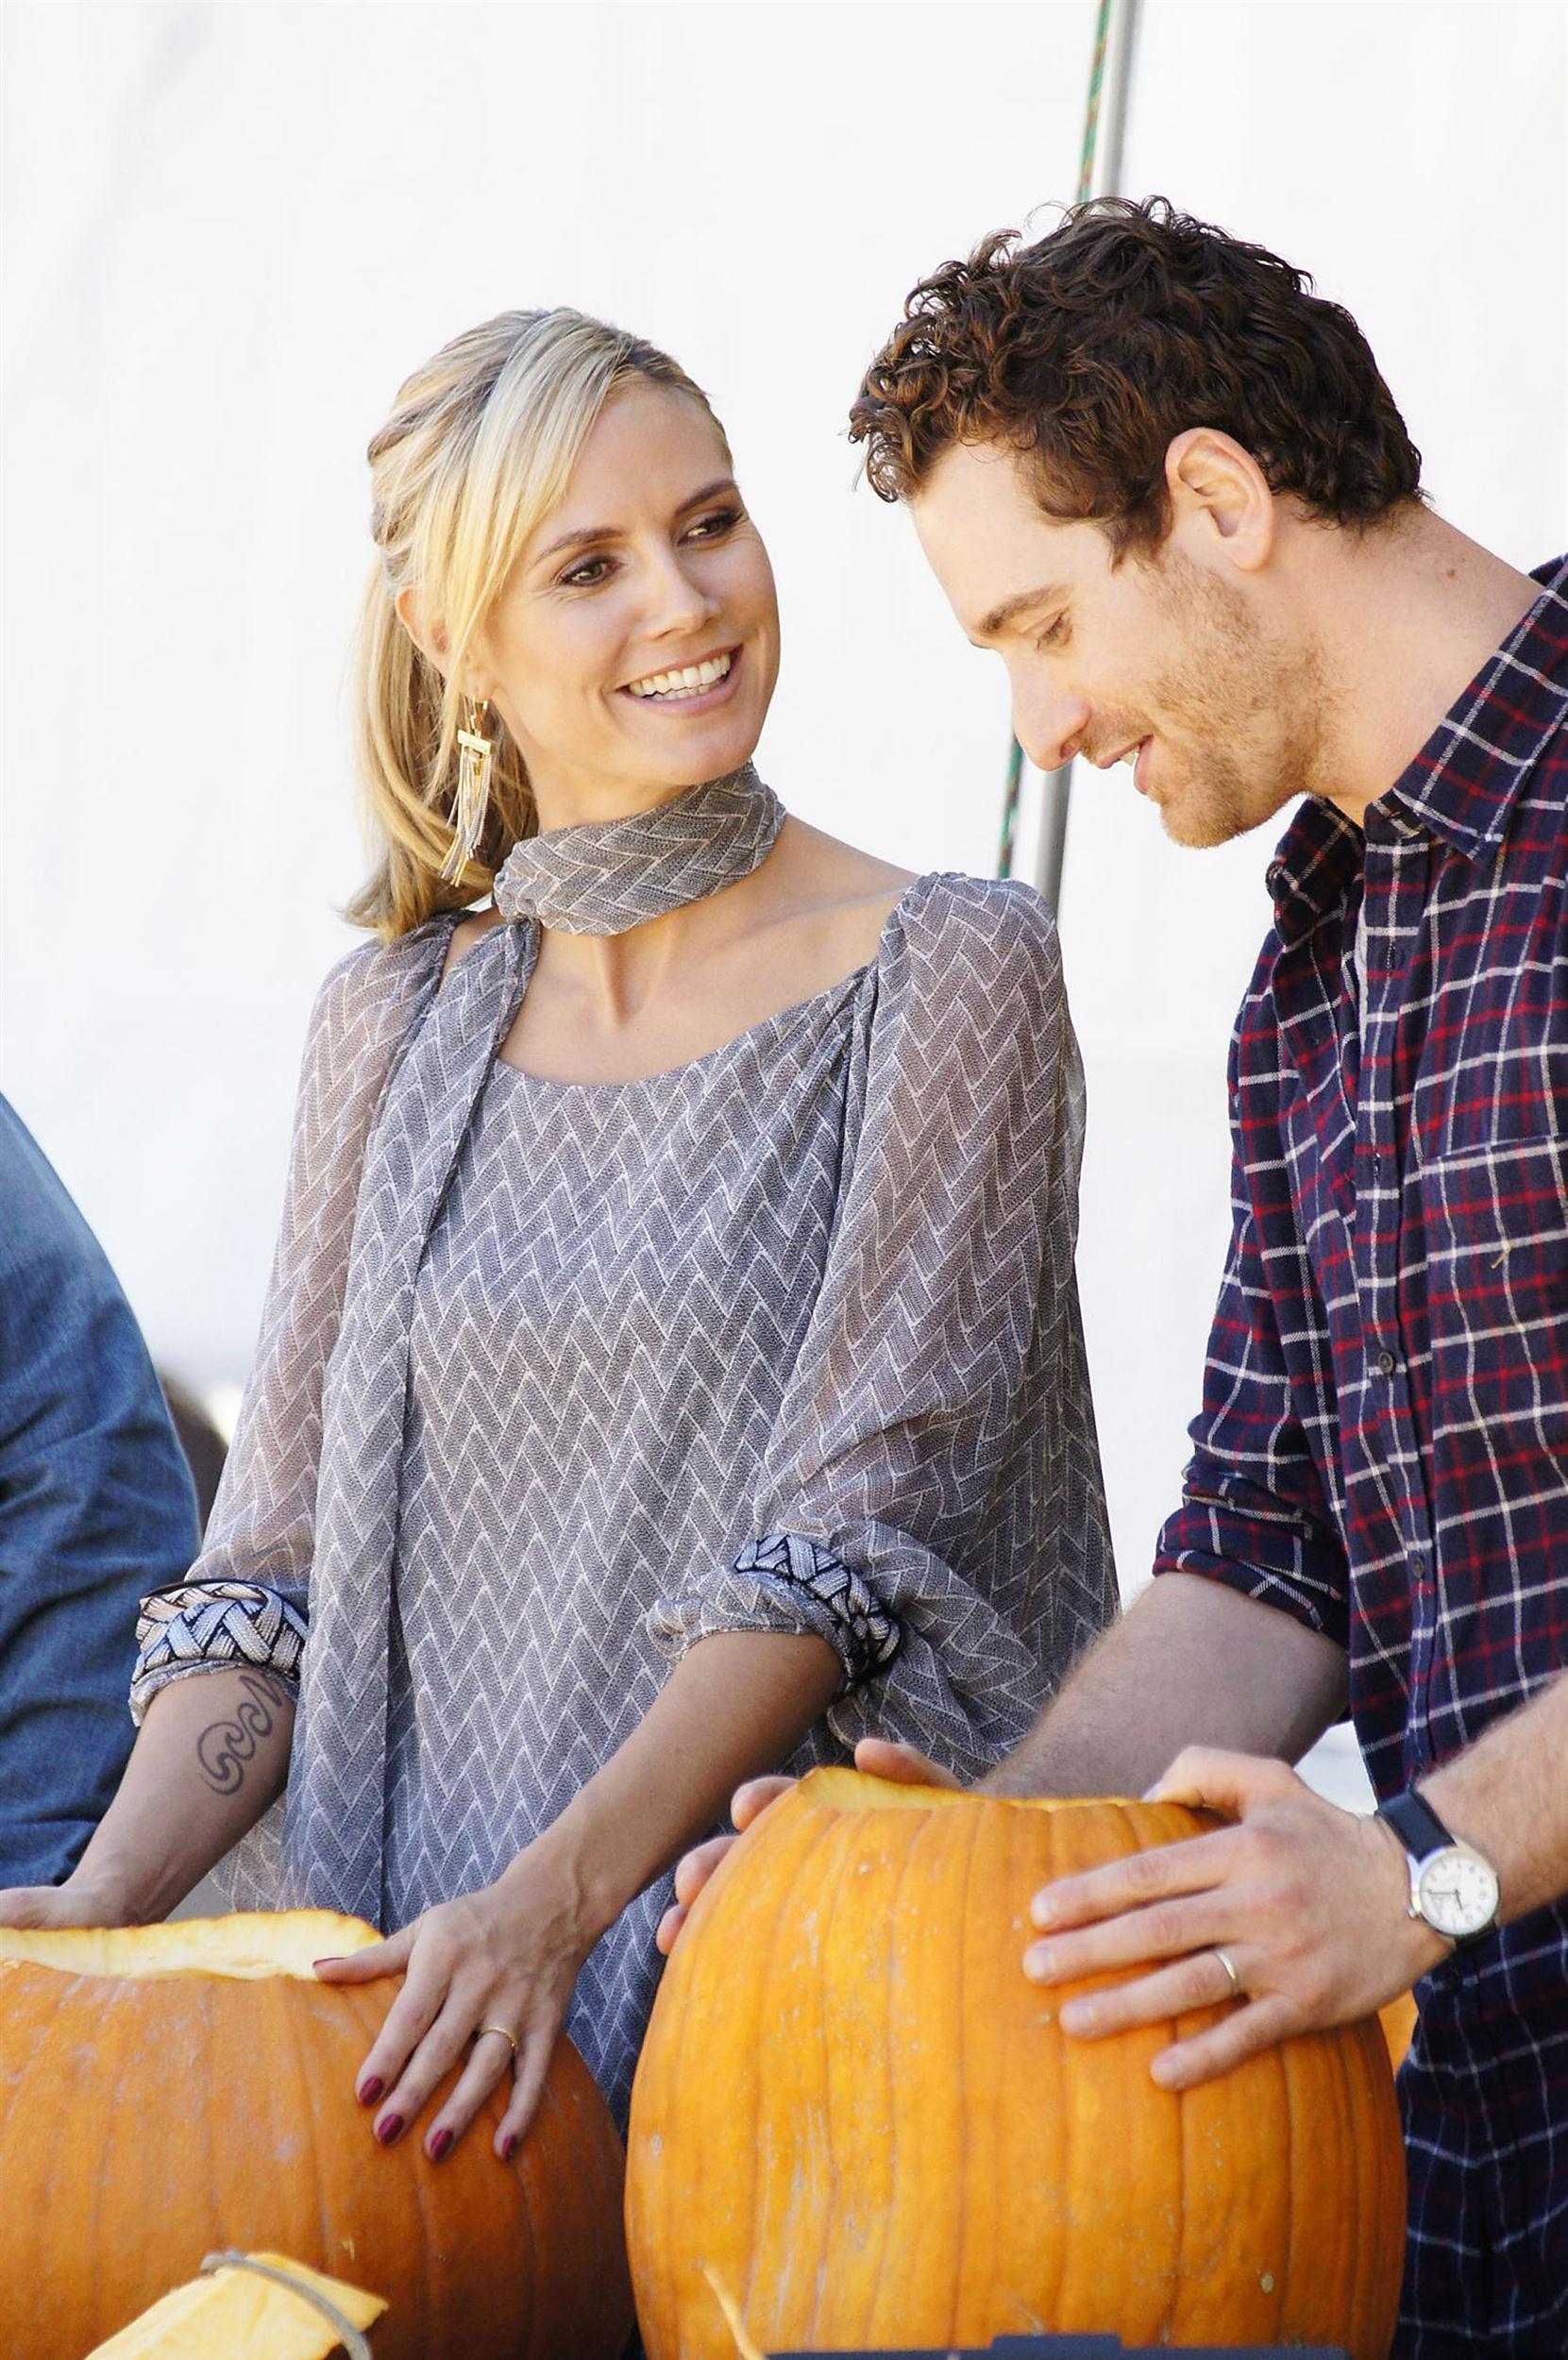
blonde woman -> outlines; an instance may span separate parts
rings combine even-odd
[[[665,354],[576,312],[508,313],[458,339],[409,379],[371,449],[378,556],[364,630],[362,763],[379,860],[352,914],[377,936],[328,977],[310,1027],[283,1223],[254,1374],[204,1551],[182,1585],[146,1601],[133,1700],[143,1725],[121,1792],[65,1887],[0,1896],[3,1916],[130,1922],[164,1913],[221,1857],[236,1902],[343,1908],[396,1931],[325,1978],[406,1977],[357,2082],[377,2139],[418,2133],[437,2164],[503,2078],[513,2084],[496,2149],[515,2150],[564,2022],[622,2113],[653,1991],[668,1867],[750,1773],[834,1757],[872,1730],[972,1773],[1018,1741],[1078,1646],[1110,1616],[1114,1591],[1071,1269],[1082,1098],[1050,917],[1025,887],[897,870],[789,818],[750,766],[774,686],[780,636],[770,568],[707,399]]]

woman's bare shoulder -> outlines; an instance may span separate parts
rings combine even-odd
[[[792,818],[782,836],[771,868],[781,852],[785,855],[773,875],[779,917],[819,944],[824,952],[836,951],[849,966],[871,959],[888,915],[916,879],[915,873]]]

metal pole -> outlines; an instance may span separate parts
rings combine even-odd
[[[1121,194],[1125,126],[1131,90],[1140,0],[1105,0],[1097,32],[1095,55],[1091,68],[1088,111],[1079,199]],[[1072,764],[1042,775],[1040,826],[1037,834],[1035,881],[1054,913],[1059,912],[1071,792]]]

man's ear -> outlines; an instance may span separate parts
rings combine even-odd
[[[1257,571],[1273,551],[1277,522],[1277,501],[1255,458],[1240,443],[1219,430],[1194,427],[1173,438],[1166,452],[1165,478],[1172,514],[1172,526],[1187,541],[1204,544],[1209,556],[1220,554],[1239,571]]]

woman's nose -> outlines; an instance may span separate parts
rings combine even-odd
[[[700,627],[719,612],[721,602],[700,580],[673,555],[656,566],[649,578],[646,606],[646,633],[650,638],[679,636]]]

